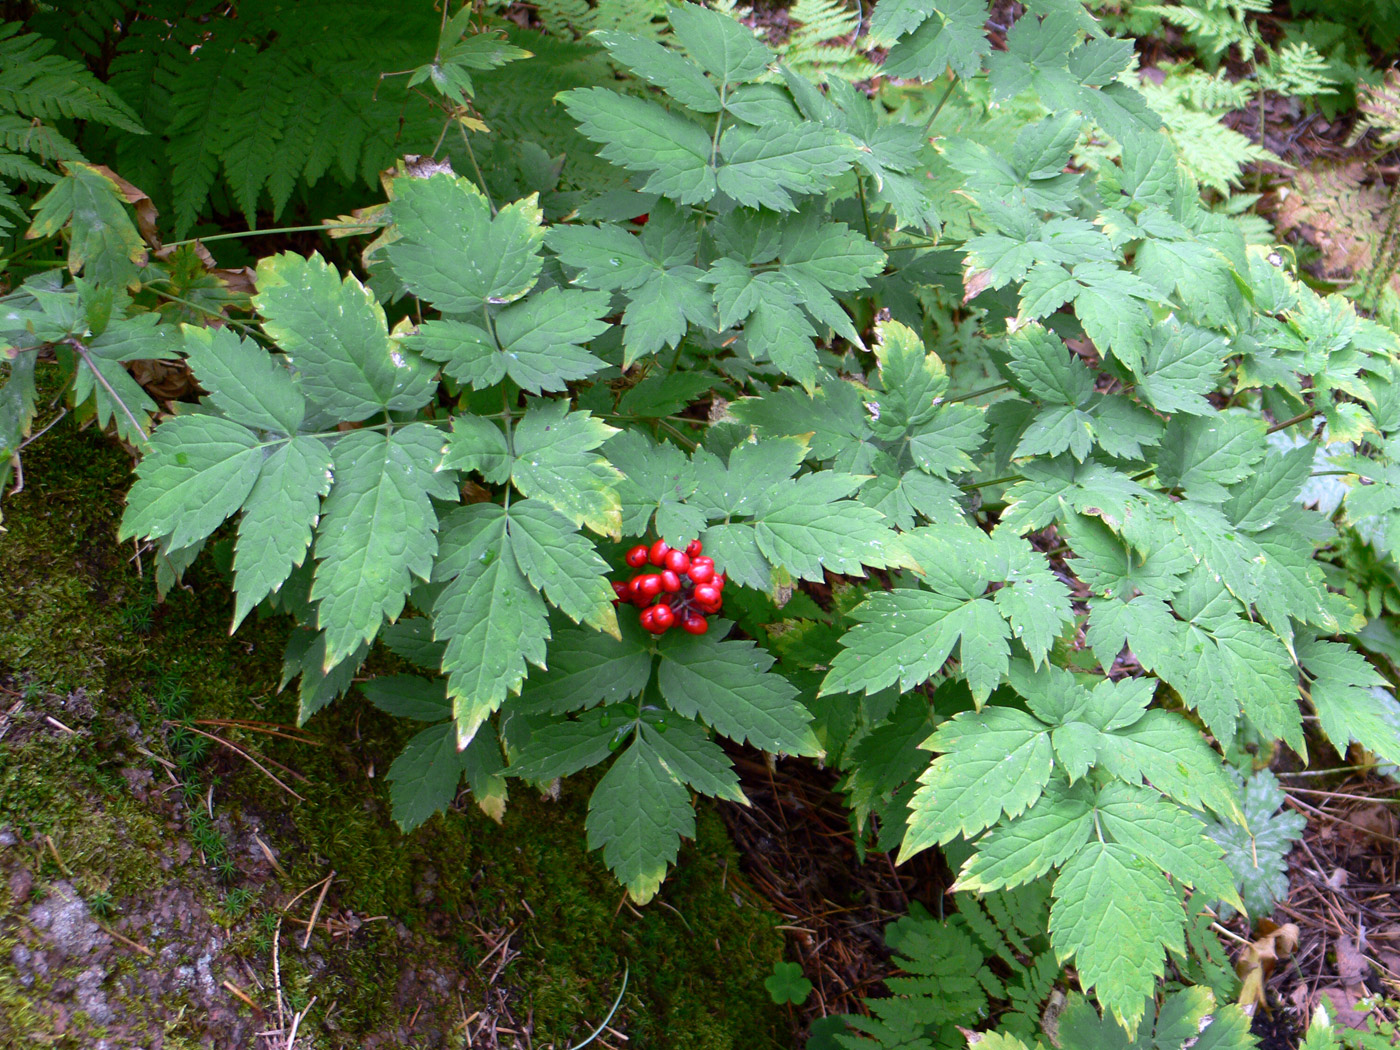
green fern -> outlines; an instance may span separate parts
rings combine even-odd
[[[4,212],[23,217],[24,211],[12,193],[10,180],[39,184],[57,183],[59,175],[44,165],[83,159],[81,150],[56,126],[57,122],[84,121],[115,127],[133,135],[146,134],[137,117],[118,95],[75,60],[52,54],[54,42],[32,33],[23,33],[17,23],[0,23],[0,230],[14,226]]]
[[[667,0],[599,0],[591,5],[587,0],[540,0],[535,9],[540,22],[549,34],[567,40],[579,39],[594,31],[621,31],[656,39],[669,30],[665,20]]]
[[[787,12],[792,28],[787,40],[775,48],[785,64],[810,79],[820,82],[835,74],[848,81],[866,80],[877,71],[861,45],[872,42],[860,39],[861,17],[858,8],[853,9],[841,0],[797,0]]]
[[[870,1016],[847,1015],[838,1019],[852,1031],[833,1033],[835,1044],[848,1050],[870,1050],[915,1047],[948,1050],[967,1046],[960,1028],[984,1025],[995,1012],[1003,1030],[1028,1039],[1038,1028],[1041,1007],[1062,972],[1045,935],[1050,895],[1044,884],[1035,884],[978,899],[967,893],[957,894],[958,913],[940,921],[915,903],[909,915],[888,926],[885,938],[903,975],[887,979],[890,997],[864,1000]]]
[[[174,14],[155,0],[141,0],[125,18],[109,21],[101,51],[114,55],[106,69],[109,88],[130,101],[141,121],[164,132],[141,142],[114,136],[103,139],[125,176],[168,205],[177,234],[188,230],[213,194],[223,196],[253,224],[261,208],[278,217],[295,194],[329,176],[345,184],[375,185],[379,173],[404,154],[463,149],[460,136],[443,137],[447,107],[404,75],[441,56],[445,13],[427,0],[389,6],[366,0],[249,0],[238,5],[237,17],[202,19],[196,11]],[[58,15],[78,17],[84,6],[75,0],[59,0]]]
[[[1180,152],[1180,162],[1200,184],[1226,196],[1239,184],[1245,165],[1262,161],[1281,163],[1274,154],[1221,122],[1223,114],[1236,107],[1237,101],[1247,89],[1200,72],[1171,70],[1161,85],[1146,83],[1141,86],[1150,106],[1160,117]]]

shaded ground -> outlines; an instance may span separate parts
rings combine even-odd
[[[567,783],[557,803],[517,793],[499,827],[469,805],[402,837],[390,822],[382,775],[403,742],[403,729],[352,694],[297,732],[293,700],[275,695],[285,623],[251,623],[228,639],[229,592],[208,564],[160,606],[131,555],[112,541],[129,464],[120,450],[95,434],[76,434],[61,425],[26,453],[26,491],[7,502],[0,546],[0,1046],[49,1045],[64,1048],[283,1047],[318,1047],[565,1047],[586,1037],[607,1013],[629,968],[628,992],[597,1047],[762,1048],[788,1043],[789,1020],[768,1001],[762,982],[783,950],[779,921],[745,884],[720,818],[702,809],[698,837],[653,905],[635,912],[583,840],[587,782]]]

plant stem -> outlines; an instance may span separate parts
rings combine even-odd
[[[973,399],[1011,387],[1012,385],[1008,380],[1000,383],[974,391],[969,393],[946,399],[948,403],[960,402]]]
[[[1302,413],[1284,421],[1274,424],[1267,429],[1266,434],[1272,434],[1313,418],[1318,412],[1314,409],[1308,409]]]
[[[331,228],[324,224],[303,226],[275,228],[227,233],[192,238],[165,244],[163,248],[172,248],[192,244],[259,236],[304,232],[328,232]]]

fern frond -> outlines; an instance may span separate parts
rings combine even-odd
[[[1356,138],[1368,130],[1375,132],[1380,143],[1389,148],[1400,144],[1400,71],[1391,68],[1386,74],[1383,84],[1376,86],[1365,86],[1358,91],[1358,108],[1364,116],[1357,133]]]
[[[1180,150],[1180,162],[1204,186],[1226,195],[1238,184],[1244,167],[1254,162],[1282,163],[1274,154],[1222,123],[1215,113],[1197,111],[1185,102],[1170,78],[1162,87],[1144,83],[1143,90],[1151,107],[1162,119],[1167,131]]]
[[[787,11],[792,27],[789,37],[777,49],[787,65],[804,76],[819,82],[834,74],[852,82],[866,79],[874,74],[875,67],[866,56],[857,39],[861,20],[858,10],[853,10],[840,0],[799,0]]]
[[[1268,63],[1259,70],[1260,81],[1268,89],[1283,94],[1313,96],[1328,92],[1339,85],[1329,74],[1329,62],[1308,42],[1300,41],[1285,45],[1270,53]]]
[[[17,35],[19,25],[7,23],[0,27],[0,110],[14,112],[40,120],[72,119],[92,121],[121,128],[134,134],[146,134],[136,116],[119,97],[78,62],[50,54],[54,42],[33,34]]]

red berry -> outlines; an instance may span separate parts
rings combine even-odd
[[[673,549],[665,555],[665,567],[678,574],[686,573],[691,566],[691,560],[687,554],[680,550]]]
[[[646,630],[653,631],[655,607],[648,607],[642,611],[639,617],[639,624]]]
[[[649,213],[644,213],[633,218],[632,221],[635,225],[643,226],[649,221]]]
[[[727,577],[723,574],[716,574],[711,582],[717,587],[722,590],[726,582]]]
[[[628,566],[635,568],[639,568],[646,564],[648,556],[648,548],[644,545],[637,545],[629,550],[624,558]]]
[[[678,592],[681,588],[681,580],[679,575],[670,569],[666,569],[660,574],[662,589],[666,592]]]
[[[634,594],[647,599],[655,598],[662,590],[662,580],[660,575],[654,573],[641,576],[634,583]]]
[[[698,585],[694,589],[694,600],[701,605],[718,605],[722,600],[720,588],[711,583]]]
[[[652,622],[654,626],[650,629],[657,633],[661,633],[670,628],[676,620],[673,610],[667,605],[659,604],[652,607]]]
[[[622,601],[628,601],[632,598],[630,585],[619,582],[613,582],[612,586],[618,599]]]
[[[707,565],[713,568],[714,566],[714,561],[711,557],[703,555],[692,557],[692,565]]]
[[[682,622],[682,628],[688,633],[694,635],[700,635],[706,633],[708,629],[708,620],[701,614],[689,613]]]
[[[685,553],[692,559],[700,555],[703,550],[703,544],[697,539],[691,541],[685,549]]]
[[[652,565],[659,566],[663,566],[667,555],[671,549],[667,543],[663,540],[658,540],[651,545],[649,553],[649,560]]]
[[[696,584],[706,584],[711,582],[716,577],[712,565],[704,564],[692,564],[687,574],[691,581]]]

